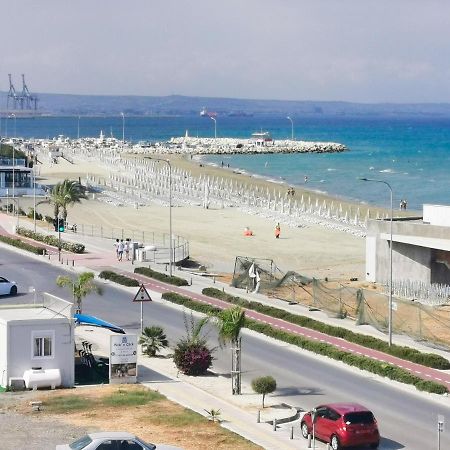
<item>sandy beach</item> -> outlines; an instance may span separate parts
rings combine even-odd
[[[272,259],[279,268],[284,271],[293,270],[304,275],[321,278],[325,277],[346,280],[355,277],[364,279],[365,238],[312,224],[304,227],[295,227],[281,224],[281,239],[275,239],[274,230],[276,223],[271,219],[243,213],[235,208],[205,209],[200,206],[177,206],[172,209],[173,233],[184,237],[190,241],[190,257],[204,264],[210,271],[232,273],[236,256],[243,256]],[[68,219],[70,223],[101,225],[107,228],[112,226],[129,230],[145,230],[146,232],[167,233],[169,218],[167,206],[156,204],[136,208],[132,206],[114,206],[93,198],[91,194],[89,199],[70,208]],[[105,169],[100,165],[75,160],[73,165],[60,158],[59,164],[52,165],[45,158],[40,168],[39,182],[43,184],[52,184],[65,178],[85,180],[87,174],[103,177],[109,176]],[[277,183],[273,183],[228,169],[209,166],[198,161],[172,156],[170,160],[174,166],[183,167],[194,175],[205,174],[242,180],[246,183],[269,187],[283,192],[288,188]],[[49,205],[42,204],[37,207],[38,212],[51,215],[52,209]],[[243,235],[244,227],[249,227],[254,235],[250,237]],[[299,199],[303,192],[296,188],[295,197]]]

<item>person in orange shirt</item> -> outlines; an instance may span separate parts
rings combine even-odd
[[[278,239],[280,236],[281,232],[281,228],[279,223],[278,222],[275,228],[275,237]]]

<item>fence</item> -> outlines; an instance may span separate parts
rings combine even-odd
[[[106,227],[98,225],[88,224],[76,224],[76,233],[83,236],[94,237],[105,239],[109,239],[113,241],[116,239],[129,239],[133,242],[139,242],[143,247],[143,261],[148,261],[156,263],[168,263],[170,260],[170,247],[169,234],[165,233],[159,234],[151,231],[127,229],[116,227]],[[189,257],[189,243],[184,237],[177,235],[173,235],[172,242],[172,261],[175,262],[183,261]],[[52,231],[53,227],[47,222],[47,230]],[[150,245],[156,247],[153,249],[145,249],[145,247]]]
[[[309,279],[294,272],[283,273],[272,260],[262,260],[245,257],[237,257],[232,285],[238,287],[281,299],[293,303],[299,303],[313,309],[319,309],[334,317],[341,318],[347,317],[354,319],[357,325],[370,325],[386,334],[388,329],[389,295],[373,290],[348,287],[344,286],[337,282],[325,282],[315,279]],[[396,334],[403,334],[430,346],[450,349],[450,304],[443,304],[434,306],[398,297],[393,298],[392,331]],[[259,272],[261,280],[257,290],[255,286],[255,278],[249,275]]]

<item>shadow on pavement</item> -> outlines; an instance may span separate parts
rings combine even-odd
[[[178,381],[168,377],[145,366],[139,364],[138,369],[138,381],[141,382],[178,382]]]

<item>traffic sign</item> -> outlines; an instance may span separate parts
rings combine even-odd
[[[133,302],[141,302],[152,301],[152,300],[148,292],[143,284],[141,284],[138,291],[133,300]]]

